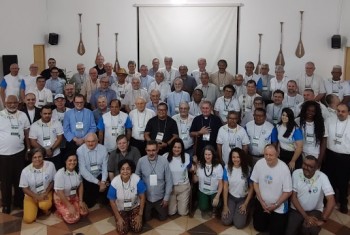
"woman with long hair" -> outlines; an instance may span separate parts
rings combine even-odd
[[[312,155],[318,159],[319,166],[321,166],[325,151],[326,147],[325,128],[324,118],[323,118],[321,109],[320,105],[315,101],[307,101],[302,104],[301,109],[299,116],[296,120],[300,125],[301,130],[302,128],[304,138],[303,139],[303,156]]]
[[[210,145],[208,145],[203,148],[201,162],[199,162],[195,168],[195,172],[193,178],[193,182],[199,182],[199,193],[198,206],[202,213],[202,217],[206,217],[212,212],[211,216],[215,217],[216,208],[217,208],[219,204],[220,198],[223,188],[223,184],[222,180],[223,176],[223,168],[219,161],[218,155],[214,148]]]
[[[302,158],[300,157],[302,152],[303,146],[303,136],[302,131],[299,127],[295,121],[294,112],[289,108],[283,108],[282,110],[281,121],[277,123],[276,127],[272,130],[271,141],[279,150],[279,155],[281,160],[286,163],[291,171],[295,169],[301,168],[302,162]]]
[[[67,223],[72,224],[78,222],[81,216],[85,216],[88,214],[88,210],[87,206],[83,200],[83,188],[82,179],[77,166],[78,160],[77,156],[74,154],[70,154],[67,158],[65,162],[65,166],[63,168],[59,169],[55,176],[54,187],[55,192],[54,195],[54,201],[57,211],[56,213]]]
[[[163,155],[165,157],[166,157],[169,163],[169,167],[172,174],[173,185],[174,185],[169,201],[168,214],[173,216],[177,211],[179,215],[188,215],[188,209],[190,193],[191,186],[190,185],[188,172],[191,168],[192,165],[189,154],[185,153],[184,142],[179,138],[175,138],[172,142],[170,146],[170,152]]]
[[[249,182],[249,179],[251,174],[252,168],[249,163],[248,157],[242,149],[238,148],[234,148],[230,151],[228,163],[225,167],[227,174],[227,180],[228,181],[224,180],[223,192],[223,207],[222,216],[221,220],[224,225],[234,225],[237,229],[241,229],[246,226],[247,212],[248,205],[253,195],[254,190],[253,188],[253,184]]]

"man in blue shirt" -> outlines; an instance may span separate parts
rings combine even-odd
[[[102,76],[100,79],[100,87],[93,93],[92,94],[90,99],[90,103],[92,107],[92,111],[93,110],[97,108],[97,103],[98,97],[102,96],[100,95],[107,97],[107,101],[108,107],[111,100],[118,98],[116,96],[116,92],[113,90],[109,88],[109,78],[106,76]]]
[[[84,108],[85,101],[83,95],[77,94],[74,99],[74,103],[75,107],[65,113],[63,126],[64,130],[64,135],[67,141],[66,148],[71,151],[75,151],[78,147],[84,144],[84,140],[88,133],[96,133],[96,125],[92,111],[88,109]]]

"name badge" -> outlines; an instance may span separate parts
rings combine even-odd
[[[256,146],[256,148],[259,144],[259,138],[258,137],[254,137],[252,141],[252,146]]]
[[[264,91],[268,91],[268,87],[267,86],[263,86],[262,90]]]
[[[229,147],[232,149],[236,147],[236,144],[232,143],[231,144],[230,142]]]
[[[219,87],[220,91],[223,91],[223,86],[221,86]]]
[[[141,136],[144,135],[144,131],[139,131],[139,135]]]
[[[36,184],[36,192],[39,193],[43,192],[44,190],[44,186],[43,182]]]
[[[39,99],[39,103],[43,103],[44,101],[45,100]]]
[[[178,113],[179,113],[179,106],[176,106],[175,108],[175,112]]]
[[[204,134],[202,138],[203,141],[209,141],[210,139],[210,133],[206,134]]]
[[[151,174],[150,177],[150,186],[157,186],[157,175],[155,174]]]
[[[209,177],[205,177],[203,187],[203,189],[207,190],[211,190],[211,178]]]
[[[90,170],[93,171],[98,171],[98,169],[99,169],[97,164],[91,164],[90,166]]]
[[[156,139],[154,139],[158,142],[162,142],[163,141],[164,133],[160,132],[158,132],[156,136]]]
[[[314,139],[315,139],[313,134],[307,134],[306,137],[306,142],[309,143],[314,143]]]
[[[334,145],[335,145],[339,144],[339,146],[342,142],[336,139],[334,139]]]
[[[222,113],[223,116],[227,116],[228,112],[227,110],[224,110]]]
[[[83,126],[83,122],[77,122],[76,125],[76,130],[83,130],[84,124]]]
[[[343,134],[336,134],[334,135],[338,138],[342,138],[343,136]]]
[[[50,147],[52,143],[51,142],[50,137],[44,137],[43,139],[43,143],[44,147]]]
[[[131,210],[132,204],[132,203],[131,199],[124,199],[124,204],[123,202],[124,210],[127,211]]]
[[[186,140],[187,142],[188,138],[188,135],[186,134],[182,134],[181,137],[182,140]]]
[[[72,187],[70,191],[70,195],[69,193],[70,196],[78,194],[75,192],[77,191],[77,187]]]

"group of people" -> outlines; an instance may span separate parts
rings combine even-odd
[[[227,70],[226,60],[218,60],[218,72],[206,72],[206,59],[198,58],[198,68],[189,75],[187,65],[181,65],[178,70],[172,66],[172,57],[164,57],[164,68],[160,68],[160,59],[153,59],[151,68],[141,64],[139,73],[133,60],[128,62],[128,71],[122,67],[114,71],[112,63],[104,63],[104,57],[98,56],[94,67],[86,75],[84,64],[77,64],[78,73],[68,80],[53,58],[48,60],[49,68],[38,75],[38,65],[30,64],[30,75],[21,77],[17,63],[10,66],[10,73],[0,82],[0,96],[5,108],[0,113],[0,161],[2,204],[4,213],[10,213],[13,199],[13,206],[24,208],[23,220],[28,223],[35,221],[39,209],[46,215],[54,203],[58,215],[68,223],[75,223],[97,203],[109,203],[114,215],[118,232],[125,235],[128,231],[140,232],[144,220],[148,221],[156,214],[161,221],[174,214],[190,215],[197,204],[204,218],[220,216],[223,224],[242,228],[246,226],[247,218],[253,210],[253,223],[256,230],[273,234],[297,234],[304,233],[318,234],[322,225],[329,217],[336,203],[333,194],[337,193],[340,212],[347,213],[347,190],[350,177],[347,168],[350,155],[349,118],[350,84],[341,79],[341,66],[333,66],[332,79],[324,79],[314,73],[315,65],[311,62],[306,63],[304,72],[299,78],[291,79],[285,76],[283,66],[276,66],[275,76],[269,74],[269,64],[261,64],[259,75],[254,73],[254,64],[247,61],[244,74],[231,75]],[[325,196],[327,204],[322,204]]]

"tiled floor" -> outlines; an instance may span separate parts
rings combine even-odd
[[[17,235],[64,235],[81,233],[85,235],[92,235],[105,234],[110,235],[117,234],[115,230],[115,223],[110,208],[95,206],[87,217],[82,219],[79,223],[72,225],[67,224],[53,214],[47,217],[41,216],[32,224],[26,224],[22,223],[22,211],[14,211],[9,215],[0,213],[0,235],[6,234]],[[172,235],[181,234],[185,235],[190,234],[192,235],[199,234],[205,235],[214,234],[256,235],[257,233],[251,224],[242,230],[238,230],[231,226],[223,226],[217,218],[206,220],[202,219],[199,211],[197,210],[193,218],[177,216],[173,216],[165,221],[161,222],[157,220],[152,220],[144,225],[143,230],[141,234],[154,235]],[[336,209],[332,215],[330,220],[326,223],[320,234],[325,235],[335,234],[340,235],[350,235],[350,214],[346,215],[342,214]]]

